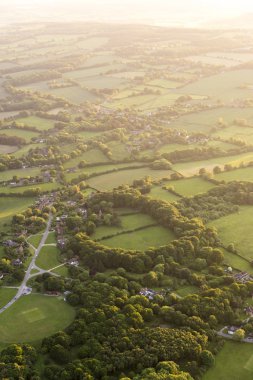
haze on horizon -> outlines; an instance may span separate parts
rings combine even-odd
[[[180,26],[191,27],[213,25],[218,21],[233,19],[249,13],[253,13],[253,4],[252,0],[231,0],[227,1],[213,0],[116,0],[9,0],[0,3],[0,19],[1,25],[8,24],[15,22],[60,21],[87,21],[110,22],[139,23],[168,26]]]

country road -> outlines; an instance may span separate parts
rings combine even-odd
[[[31,272],[35,265],[35,262],[41,250],[47,239],[51,225],[53,217],[50,213],[45,232],[43,234],[42,238],[38,247],[35,251],[34,255],[29,266],[27,270],[24,278],[21,284],[18,288],[18,290],[16,294],[5,306],[0,309],[0,314],[2,313],[8,308],[16,302],[23,294],[25,289],[26,289],[26,285],[31,276],[32,278]]]

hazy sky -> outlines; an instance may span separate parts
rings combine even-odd
[[[253,0],[0,0],[0,16],[2,23],[10,23],[14,21],[49,20],[83,20],[100,21],[143,22],[157,24],[184,24],[185,26],[200,25],[213,20],[240,16],[241,14],[253,12]]]

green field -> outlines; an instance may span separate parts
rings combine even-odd
[[[245,343],[238,343],[230,341],[226,341],[224,346],[221,351],[216,357],[216,361],[214,367],[208,370],[208,372],[204,375],[203,380],[252,380],[253,376],[253,345]]]
[[[184,129],[190,132],[201,132],[208,133],[217,123],[221,117],[226,123],[230,124],[236,119],[244,118],[248,120],[253,120],[253,108],[238,108],[220,107],[214,109],[202,111],[197,113],[192,113],[188,115],[185,115],[177,119],[170,124],[170,127]]]
[[[16,294],[18,290],[18,289],[9,288],[5,288],[1,287],[0,290],[0,308],[4,307]]]
[[[90,164],[95,163],[97,163],[108,162],[109,160],[103,153],[101,150],[97,149],[93,149],[86,152],[81,154],[81,155],[64,163],[64,168],[70,168],[75,167],[83,160]]]
[[[225,164],[230,164],[235,167],[239,167],[242,162],[246,164],[253,161],[253,153],[244,153],[242,154],[213,158],[208,160],[180,163],[173,165],[173,170],[178,172],[185,176],[192,176],[198,174],[200,168],[207,168],[207,171],[212,172],[213,168],[218,165],[223,168]]]
[[[245,271],[249,273],[253,274],[253,268],[249,262],[245,259],[233,253],[226,251],[228,250],[223,249],[224,257],[224,264],[233,268],[241,271]]]
[[[152,178],[156,179],[170,177],[173,171],[167,170],[152,170],[148,168],[140,168],[138,169],[126,170],[107,174],[103,174],[93,178],[88,179],[87,181],[90,186],[98,190],[110,190],[123,184],[127,184],[131,185],[135,179],[140,179],[149,176]]]
[[[67,100],[75,104],[78,104],[87,101],[96,101],[97,97],[90,93],[89,91],[78,86],[72,86],[70,87],[54,89],[46,92],[48,92],[57,97],[65,98]]]
[[[16,152],[12,154],[17,158],[19,158],[28,153],[30,149],[35,149],[37,147],[43,148],[45,145],[41,143],[39,144],[28,144],[15,151]]]
[[[36,260],[36,265],[42,269],[48,270],[53,268],[61,264],[58,259],[59,252],[57,247],[53,246],[44,246],[41,250],[37,259]]]
[[[5,343],[16,343],[37,341],[58,331],[65,328],[73,321],[75,314],[75,310],[62,300],[56,297],[52,297],[32,294],[27,296],[22,297],[18,300],[9,308],[0,315],[0,342]]]
[[[218,137],[225,140],[228,140],[232,138],[243,141],[244,142],[251,145],[253,144],[253,128],[249,127],[244,127],[233,125],[218,131],[213,134],[214,137]]]
[[[217,228],[219,236],[222,242],[226,245],[233,243],[235,244],[235,247],[242,256],[249,260],[253,260],[253,236],[252,232],[253,216],[253,206],[241,206],[239,212],[228,215],[211,222],[212,223],[207,224]]]
[[[103,245],[116,248],[120,248],[134,250],[144,250],[150,247],[155,247],[165,245],[167,244],[175,238],[174,234],[169,230],[163,227],[159,226],[149,227],[145,229],[137,231],[133,233],[123,234],[118,236],[103,240],[102,243]]]
[[[242,168],[230,171],[223,172],[214,176],[214,178],[220,181],[224,180],[224,181],[228,182],[233,181],[247,181],[252,182],[253,180],[253,167],[248,167],[246,168]]]
[[[54,190],[59,188],[62,186],[58,183],[54,182],[50,183],[38,183],[33,185],[23,186],[14,187],[4,186],[0,187],[0,193],[9,194],[19,194],[24,192],[25,191],[33,189],[38,189],[42,192],[46,192]]]
[[[31,117],[22,118],[15,120],[19,123],[21,123],[25,125],[35,127],[39,130],[44,131],[42,130],[47,130],[53,128],[56,121],[49,119],[45,119],[35,116],[29,116]]]
[[[126,148],[126,145],[118,141],[111,141],[108,145],[109,148],[112,153],[112,158],[115,160],[123,160],[130,155]]]
[[[180,198],[177,196],[159,186],[153,186],[151,189],[150,193],[147,194],[147,196],[152,198],[155,199],[159,199],[165,201],[171,202],[178,201]]]
[[[99,165],[86,167],[82,169],[76,169],[75,172],[71,173],[66,173],[66,178],[69,182],[70,181],[74,178],[77,178],[80,174],[84,173],[89,175],[92,174],[97,174],[102,173],[113,170],[117,171],[117,169],[121,169],[127,167],[127,168],[133,166],[137,166],[141,163],[135,162],[133,163],[115,164],[111,164],[109,163],[105,165]]]
[[[13,176],[17,176],[19,178],[23,178],[34,177],[38,175],[40,175],[41,171],[40,168],[34,167],[35,168],[17,169],[7,170],[3,172],[1,172],[1,175],[0,180],[3,181],[7,181],[12,180]]]
[[[45,244],[56,244],[56,239],[55,232],[50,232],[48,235],[48,237]]]
[[[120,218],[121,222],[121,226],[118,227],[114,226],[102,226],[97,228],[95,232],[92,236],[93,239],[100,239],[103,237],[118,233],[119,232],[129,230],[133,230],[140,227],[151,225],[156,223],[154,219],[148,215],[139,213],[134,213],[136,214],[128,215],[122,215]]]
[[[32,236],[31,236],[27,239],[29,243],[35,247],[36,248],[38,247],[43,235],[41,234],[37,234]]]
[[[53,270],[52,273],[58,274],[59,275],[63,277],[67,277],[69,275],[68,268],[64,265],[62,266],[61,266]]]
[[[229,71],[207,77],[186,86],[182,89],[185,93],[189,94],[204,95],[209,96],[215,99],[220,99],[224,101],[230,101],[234,99],[244,99],[252,97],[252,90],[248,89],[243,89],[239,87],[246,83],[250,83],[250,78],[252,78],[253,70],[237,70],[235,71]]]
[[[3,154],[11,154],[18,150],[18,147],[15,146],[3,145],[0,144],[0,155]]]
[[[0,200],[0,227],[2,228],[4,223],[9,223],[11,220],[12,216],[18,213],[20,213],[26,210],[26,208],[32,205],[34,200],[33,198],[25,198],[5,197],[1,197]]]
[[[167,186],[172,186],[178,194],[183,195],[181,196],[188,197],[193,196],[202,193],[204,193],[216,186],[215,185],[199,177],[195,177],[197,178],[182,179],[174,181],[169,181],[164,184]]]
[[[27,142],[28,142],[33,138],[38,136],[38,133],[36,132],[19,129],[12,128],[10,129],[2,129],[0,130],[0,134],[4,134],[8,136],[12,136],[24,138],[26,141]]]

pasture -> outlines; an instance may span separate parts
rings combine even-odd
[[[230,266],[236,270],[245,271],[249,273],[253,274],[253,269],[249,262],[245,259],[244,258],[232,253],[227,251],[228,250],[223,249],[224,257],[224,263],[228,266]]]
[[[169,170],[152,170],[146,167],[142,168],[125,170],[106,174],[102,174],[98,176],[91,178],[87,180],[89,186],[98,190],[110,190],[119,186],[125,184],[131,185],[135,179],[140,179],[149,176],[154,179],[167,178],[173,173]]]
[[[220,181],[230,182],[231,181],[247,181],[252,182],[253,180],[253,167],[248,167],[244,168],[241,168],[229,171],[226,171],[218,174],[214,176],[214,178]]]
[[[115,248],[120,248],[132,250],[144,250],[150,247],[156,247],[168,244],[175,238],[174,234],[169,230],[161,226],[155,226],[153,227],[149,227],[142,230],[136,231],[132,233],[123,234],[118,236],[103,240],[102,243],[103,245]]]
[[[194,161],[190,162],[180,163],[173,165],[173,169],[178,172],[187,177],[192,176],[198,174],[201,168],[206,168],[207,171],[211,172],[215,166],[219,166],[223,168],[225,164],[229,164],[235,167],[239,167],[242,162],[246,164],[253,161],[253,153],[249,152],[231,156],[226,156],[214,158],[208,160]]]
[[[190,132],[200,132],[209,133],[214,126],[217,125],[219,119],[221,118],[230,125],[236,119],[244,118],[248,120],[253,120],[253,108],[238,108],[220,107],[215,109],[207,110],[183,116],[170,123],[170,127],[178,129],[184,129]]]
[[[67,162],[63,164],[64,168],[70,168],[75,167],[83,160],[89,164],[96,163],[108,162],[109,160],[104,154],[101,150],[97,149],[93,149],[92,150],[88,150],[88,151],[83,153],[77,157],[68,161]]]
[[[9,194],[21,194],[25,191],[34,189],[38,189],[42,192],[46,192],[50,191],[55,190],[61,187],[61,185],[60,184],[55,182],[51,183],[50,182],[48,183],[36,183],[32,185],[22,186],[14,187],[0,186],[0,193]]]
[[[222,129],[218,131],[213,134],[214,137],[218,137],[225,140],[228,140],[232,138],[239,140],[241,140],[246,143],[249,144],[253,144],[253,128],[249,127],[243,127],[234,125],[229,127]]]
[[[11,154],[18,150],[18,147],[15,146],[3,145],[0,144],[0,155],[5,154]]]
[[[40,174],[40,168],[33,167],[35,168],[16,169],[8,170],[1,172],[1,175],[0,180],[3,181],[7,181],[12,180],[13,176],[17,176],[19,178],[25,178],[34,177]]]
[[[32,342],[40,340],[47,336],[49,336],[56,332],[65,328],[74,320],[75,314],[75,310],[65,302],[57,297],[53,297],[35,294],[21,297],[9,308],[0,315],[0,343],[14,343]]]
[[[45,119],[35,116],[31,116],[24,118],[16,119],[16,122],[21,123],[27,126],[35,127],[39,130],[42,131],[47,130],[53,128],[56,121],[49,119]]]
[[[183,91],[188,94],[205,95],[217,100],[219,99],[225,101],[231,101],[235,99],[244,99],[252,97],[252,90],[248,88],[241,88],[246,84],[251,84],[250,78],[252,78],[253,70],[235,70],[233,71],[229,71],[207,77],[200,80],[191,84],[187,85],[183,88]]]
[[[153,218],[148,215],[139,213],[133,213],[135,214],[127,215],[122,215],[120,218],[121,222],[121,226],[102,226],[97,228],[95,232],[92,236],[93,239],[100,239],[103,237],[118,233],[119,232],[130,230],[133,230],[140,227],[147,226],[153,224],[157,223],[156,222]]]
[[[49,246],[44,246],[41,250],[37,259],[36,260],[36,265],[42,269],[48,270],[53,268],[61,264],[58,259],[59,253],[59,251],[57,247],[48,245]]]
[[[185,197],[189,197],[202,193],[204,193],[216,186],[215,185],[205,180],[200,177],[194,177],[196,178],[182,179],[174,181],[169,181],[165,183],[163,183],[167,186],[172,186],[178,194],[179,194]]]
[[[0,200],[0,227],[2,228],[4,223],[9,223],[14,215],[20,213],[24,211],[30,206],[31,206],[33,202],[33,198],[25,198],[5,197],[1,197]]]
[[[242,256],[249,260],[253,260],[253,236],[252,232],[253,216],[253,206],[240,206],[239,212],[228,215],[213,221],[207,225],[217,228],[218,234],[222,242],[226,245],[234,243],[235,247]]]
[[[26,140],[26,142],[30,142],[32,138],[34,138],[38,136],[38,133],[36,132],[24,130],[16,128],[9,128],[7,129],[0,129],[0,134],[5,134],[3,135],[11,136],[20,137]]]
[[[223,380],[227,379],[232,380],[252,380],[253,376],[253,345],[245,343],[239,343],[231,341],[226,341],[222,349],[216,357],[215,364],[211,369],[209,369],[203,377],[203,380]]]
[[[174,202],[179,200],[180,198],[177,196],[159,186],[154,186],[150,189],[152,190],[146,195],[149,197],[154,198],[152,199],[157,199],[169,202]]]

